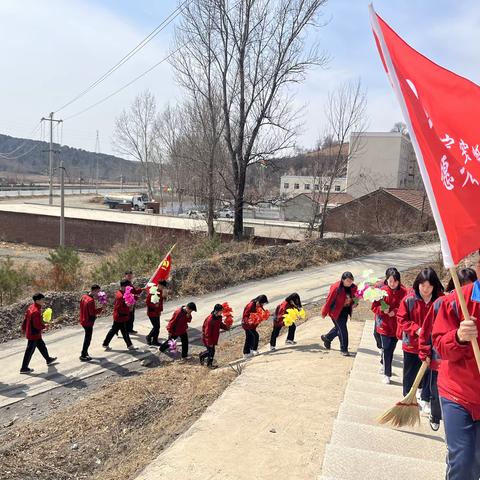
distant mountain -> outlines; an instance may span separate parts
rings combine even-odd
[[[141,165],[137,162],[130,161],[113,155],[99,154],[80,149],[54,144],[55,153],[54,158],[54,169],[58,166],[60,159],[63,159],[66,172],[66,181],[77,183],[81,177],[85,183],[95,183],[96,165],[98,158],[99,179],[119,182],[121,175],[128,183],[141,181],[142,177]],[[38,180],[39,176],[48,176],[49,163],[48,152],[49,144],[46,142],[12,137],[0,134],[0,177],[7,180],[19,178],[23,181],[28,178],[34,178]]]

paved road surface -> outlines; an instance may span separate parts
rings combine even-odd
[[[142,343],[151,326],[143,309],[136,312],[136,328],[142,337],[133,337],[133,342],[144,347],[139,352],[126,352],[122,338],[114,338],[111,343],[113,351],[104,353],[101,343],[111,323],[111,318],[99,318],[96,324],[90,354],[96,360],[91,363],[81,363],[78,358],[83,340],[83,330],[79,327],[67,327],[61,330],[48,333],[44,337],[51,355],[59,358],[60,364],[47,368],[40,354],[36,352],[30,365],[36,371],[30,376],[20,375],[19,371],[25,347],[25,339],[19,339],[2,344],[0,351],[0,408],[76,380],[81,380],[109,369],[132,362],[145,355],[150,350]],[[190,300],[197,302],[198,312],[194,316],[190,331],[190,337],[198,336],[203,321],[215,303],[229,301],[234,311],[234,318],[238,321],[244,306],[249,300],[259,294],[267,294],[271,309],[288,294],[294,291],[299,293],[304,303],[315,301],[325,296],[331,283],[338,279],[343,271],[350,270],[357,276],[366,268],[372,268],[377,276],[382,276],[388,266],[394,265],[403,270],[431,261],[437,256],[438,248],[437,243],[372,254],[364,257],[298,271],[259,281],[253,281],[196,298],[186,298],[166,303],[161,325],[161,336],[165,336],[164,319],[170,318],[172,311],[178,306]]]

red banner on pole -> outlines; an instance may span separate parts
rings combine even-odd
[[[370,7],[371,21],[376,43],[385,69],[402,108],[416,154],[425,188],[431,205],[441,242],[444,264],[448,268],[455,266],[461,259],[480,247],[479,229],[480,221],[480,86],[436,64],[412,48],[399,36]]]
[[[169,276],[171,268],[171,256],[169,253],[163,260],[160,264],[148,283],[152,283],[156,285],[163,280],[167,280]]]

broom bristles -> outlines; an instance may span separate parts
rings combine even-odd
[[[412,387],[408,394],[399,402],[395,406],[384,412],[381,416],[376,419],[379,424],[390,424],[395,427],[414,426],[420,423],[420,416],[419,407],[416,398],[416,393],[419,384],[427,368],[427,364],[422,364]]]

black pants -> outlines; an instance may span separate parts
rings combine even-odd
[[[92,336],[93,332],[93,326],[83,326],[85,332],[83,345],[82,349],[81,354],[82,357],[86,357],[88,354],[88,349],[91,343]]]
[[[471,415],[463,406],[445,398],[441,398],[441,403],[444,421],[445,433],[447,448],[447,480],[478,480],[480,477],[480,421],[474,421]]]
[[[325,336],[331,343],[338,335],[340,343],[340,348],[342,352],[347,352],[349,343],[347,326],[348,314],[349,314],[347,310],[342,310],[338,319],[334,320],[332,319],[334,326]]]
[[[50,357],[49,358],[48,350],[42,338],[38,340],[28,340],[22,364],[22,370],[26,370],[28,367],[31,359],[36,348],[38,349],[46,361],[48,361]]]
[[[431,370],[430,381],[431,405],[431,417],[434,422],[438,424],[442,417],[440,399],[437,384],[438,372],[434,370]]]
[[[245,332],[245,340],[243,352],[245,354],[249,354],[250,352],[258,349],[259,340],[259,336],[258,332],[254,329],[250,329],[252,330],[244,330]]]
[[[272,332],[270,341],[270,345],[274,347],[276,346],[276,341],[282,329],[282,327],[280,327],[274,326]],[[296,329],[296,325],[294,323],[288,327],[288,329],[287,340],[294,341],[295,333]]]
[[[403,373],[403,392],[404,396],[408,394],[414,382],[416,376],[420,368],[422,363],[417,354],[404,351],[403,354],[404,358]],[[424,401],[430,401],[430,389],[429,385],[430,381],[430,370],[428,369],[420,385],[422,389],[421,398]]]
[[[380,335],[381,339],[383,354],[382,352],[382,357],[384,369],[384,375],[391,377],[392,375],[392,365],[394,352],[398,341],[397,337],[393,337],[382,335]]]
[[[205,352],[204,350],[201,354],[200,352],[200,357],[203,361],[206,358],[208,358],[207,365],[210,366],[213,364],[213,361],[215,353],[215,346],[209,347],[207,346]]]
[[[376,326],[374,322],[374,330],[373,332],[376,343],[377,349],[381,349],[383,348],[382,343],[382,336],[376,330]]]
[[[188,336],[187,332],[179,336],[174,336],[170,335],[166,341],[160,346],[160,350],[161,352],[165,352],[168,348],[168,344],[169,340],[175,340],[179,337],[180,337],[182,344],[182,358],[186,358],[188,355],[188,350],[189,346],[188,341]]]
[[[135,312],[135,307],[133,307],[133,308],[129,313],[129,319],[126,323],[126,328],[128,333],[130,333],[134,330]]]
[[[160,317],[158,316],[156,317],[149,317],[150,321],[152,325],[152,328],[150,332],[147,336],[147,342],[152,343],[158,343],[158,338],[160,330]]]
[[[103,342],[103,347],[108,346],[113,337],[120,331],[125,342],[128,348],[132,343],[127,330],[127,323],[125,322],[119,323],[121,322],[113,322],[112,326],[105,338]]]

